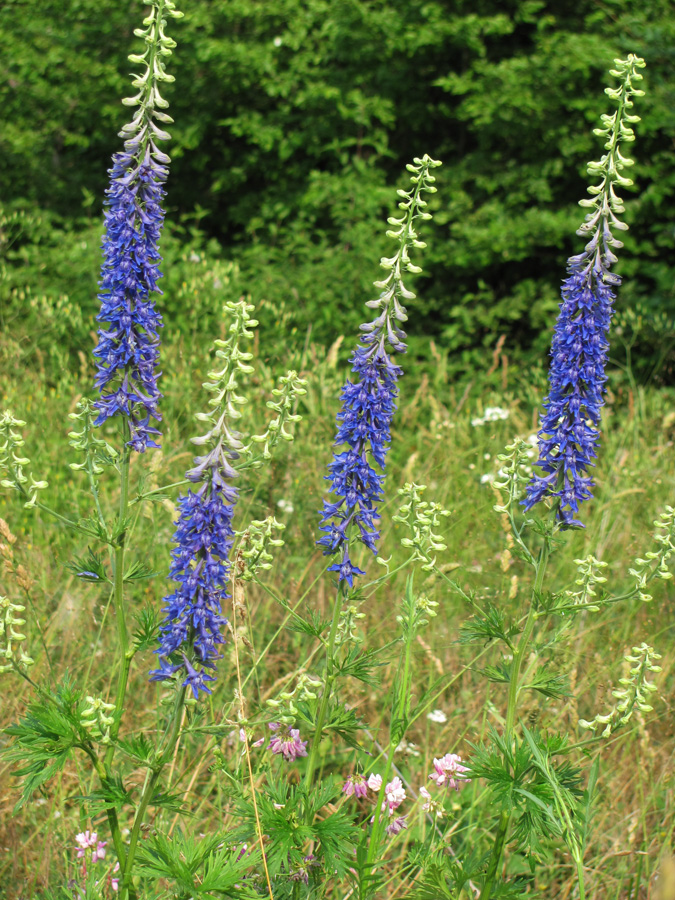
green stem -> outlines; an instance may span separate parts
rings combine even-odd
[[[172,717],[165,737],[164,746],[151,770],[150,777],[146,780],[135,816],[131,832],[125,865],[123,867],[123,878],[120,885],[119,900],[133,900],[135,892],[131,882],[133,866],[141,827],[158,781],[164,768],[171,757],[179,736],[180,729],[181,713],[185,698],[186,690],[185,686],[181,686],[177,694]]]
[[[393,734],[390,725],[390,736],[385,769],[381,788],[378,794],[369,841],[368,850],[366,855],[365,874],[369,876],[376,855],[379,849],[382,835],[382,809],[385,799],[385,793],[393,765],[394,755],[396,748],[404,736],[405,730],[408,726],[411,689],[412,646],[415,638],[416,630],[412,620],[406,633],[405,648],[403,656],[403,668],[402,679],[397,694],[399,706],[393,711],[392,722],[403,723],[402,733]],[[412,591],[412,582],[410,578],[407,590]],[[366,895],[361,885],[361,896]]]
[[[550,539],[545,537],[536,563],[534,584],[528,613],[524,628],[514,651],[510,677],[504,737],[506,746],[511,747],[518,703],[520,675],[523,661],[536,623],[536,599],[541,590],[550,553]],[[494,888],[506,841],[511,813],[504,810],[501,814],[483,889],[481,893],[481,900],[490,900]]]
[[[111,740],[105,754],[105,767],[108,772],[114,756],[114,743],[120,727],[133,651],[129,644],[124,605],[124,593],[125,523],[128,512],[128,496],[130,451],[127,445],[128,435],[128,424],[124,421],[124,447],[120,465],[120,501],[117,528],[118,535],[114,555],[114,569],[113,598],[121,657],[121,665],[118,681],[115,701],[114,722],[110,732]]]
[[[326,680],[320,703],[319,710],[304,780],[306,788],[310,787],[316,764],[317,757],[333,686],[335,679],[333,657],[338,624],[344,597],[344,591],[343,582],[341,582],[336,593],[333,611],[333,616],[328,641],[326,645]]]

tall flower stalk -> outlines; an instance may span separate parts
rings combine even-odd
[[[114,154],[105,206],[105,230],[102,245],[104,259],[101,270],[98,344],[94,351],[97,362],[96,386],[101,395],[94,404],[98,413],[96,424],[101,425],[110,418],[121,416],[125,421],[125,442],[138,453],[157,446],[155,439],[159,432],[152,422],[162,419],[157,405],[161,397],[157,384],[159,357],[159,332],[162,322],[152,294],[160,292],[156,281],[161,277],[159,243],[164,216],[161,206],[170,159],[156,144],[171,138],[162,126],[173,121],[164,111],[169,104],[160,94],[160,85],[175,79],[165,71],[165,63],[176,43],[165,34],[166,17],[181,18],[172,0],[151,0],[151,8],[142,28],[133,32],[147,44],[143,54],[129,56],[131,62],[145,66],[145,72],[132,81],[139,93],[122,101],[126,105],[138,108],[131,122],[124,126],[120,134],[125,140],[124,151]]]
[[[222,633],[226,620],[222,614],[230,566],[228,558],[234,539],[232,519],[238,493],[231,483],[238,475],[232,464],[243,448],[239,435],[231,427],[232,421],[240,417],[239,407],[246,401],[237,394],[237,374],[250,374],[254,369],[247,363],[253,355],[240,349],[240,341],[252,338],[257,321],[251,318],[252,306],[242,300],[235,304],[229,302],[225,308],[234,316],[228,340],[216,340],[216,357],[224,361],[222,369],[209,373],[210,381],[203,386],[211,395],[209,412],[197,414],[197,419],[209,427],[205,434],[191,440],[205,452],[195,458],[193,467],[186,472],[186,479],[199,486],[180,497],[178,503],[179,516],[175,533],[170,576],[176,583],[176,589],[165,598],[165,621],[161,628],[160,646],[157,651],[161,665],[151,674],[152,680],[167,680],[180,671],[184,677],[183,686],[189,688],[197,699],[200,691],[211,693],[207,684],[215,679],[210,673],[220,655],[219,648],[224,641]]]
[[[442,164],[426,155],[406,167],[411,174],[412,187],[409,191],[400,190],[402,217],[389,217],[387,235],[399,242],[395,256],[381,259],[381,265],[387,272],[386,278],[374,283],[381,293],[379,297],[365,304],[378,312],[376,318],[361,326],[362,337],[351,359],[354,380],[348,380],[342,391],[342,405],[337,417],[336,448],[346,448],[335,452],[327,475],[334,497],[324,502],[320,530],[324,533],[317,543],[324,548],[324,555],[338,557],[327,569],[338,573],[338,586],[326,651],[326,678],[318,712],[306,773],[306,784],[311,783],[336,673],[334,654],[342,603],[347,588],[352,588],[354,577],[366,573],[351,562],[350,549],[353,540],[360,541],[374,553],[379,536],[377,504],[382,500],[385,461],[390,437],[390,427],[396,407],[397,382],[403,370],[394,362],[395,354],[404,354],[406,335],[401,326],[408,319],[404,301],[414,299],[415,294],[404,286],[403,272],[420,273],[422,269],[410,261],[410,250],[425,247],[416,230],[417,222],[432,219],[422,192],[435,193],[433,170]]]
[[[534,474],[524,504],[528,509],[548,496],[557,504],[557,520],[565,526],[582,526],[576,518],[580,503],[590,498],[594,480],[586,473],[594,463],[599,437],[600,416],[606,380],[605,368],[608,354],[608,334],[615,296],[613,289],[622,281],[610,268],[618,260],[613,250],[624,246],[612,233],[612,229],[623,231],[629,227],[616,216],[624,211],[623,202],[614,189],[629,186],[633,182],[620,173],[634,161],[622,155],[620,145],[634,140],[633,124],[640,118],[627,112],[633,107],[632,97],[644,95],[635,85],[643,77],[637,70],[646,66],[643,60],[631,54],[626,60],[616,60],[612,75],[623,80],[619,88],[606,88],[606,93],[619,104],[614,114],[602,116],[602,127],[594,130],[595,134],[606,138],[605,153],[600,160],[589,164],[588,173],[602,179],[588,190],[594,197],[579,202],[590,210],[577,234],[584,237],[592,236],[582,253],[567,260],[568,276],[562,287],[562,301],[551,348],[550,391],[544,402],[544,413],[539,433],[539,456],[537,464],[542,474]]]
[[[415,229],[418,222],[430,219],[422,193],[435,193],[434,177],[430,171],[441,164],[426,155],[408,166],[413,187],[408,191],[399,191],[403,216],[387,220],[393,228],[386,233],[400,244],[395,256],[381,259],[381,266],[388,271],[387,277],[374,283],[381,292],[380,297],[365,304],[379,313],[375,319],[361,326],[362,337],[351,359],[355,379],[347,381],[342,392],[342,405],[337,417],[336,448],[346,448],[334,453],[328,476],[334,498],[324,502],[320,529],[324,534],[317,543],[324,548],[324,554],[338,557],[328,570],[338,572],[338,581],[352,587],[354,577],[365,573],[353,564],[350,555],[351,535],[376,553],[378,511],[377,504],[382,500],[383,474],[390,435],[390,427],[396,407],[397,383],[403,371],[394,361],[396,355],[406,352],[406,335],[400,326],[408,319],[404,302],[416,296],[403,284],[403,271],[418,274],[422,269],[410,261],[410,248],[425,248]]]

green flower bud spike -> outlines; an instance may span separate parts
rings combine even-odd
[[[34,480],[32,473],[27,475],[24,470],[30,465],[30,459],[19,452],[24,445],[24,441],[20,432],[16,430],[25,426],[25,422],[14,417],[10,410],[5,410],[0,418],[0,486],[16,490],[27,500],[23,505],[27,508],[34,508],[37,504],[37,498],[38,492],[47,488],[49,483],[45,480]]]

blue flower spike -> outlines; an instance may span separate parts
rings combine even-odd
[[[403,370],[394,362],[395,355],[406,352],[406,335],[401,326],[408,319],[404,303],[416,296],[403,283],[403,272],[418,274],[423,270],[410,261],[410,250],[423,248],[427,245],[417,238],[416,223],[432,219],[422,194],[435,192],[433,170],[442,164],[426,155],[407,166],[412,184],[410,191],[399,190],[401,217],[387,219],[391,228],[386,235],[399,243],[396,255],[380,260],[388,275],[374,284],[381,295],[365,304],[378,312],[376,318],[360,327],[361,339],[351,359],[354,378],[346,382],[341,395],[342,405],[337,417],[336,447],[327,478],[330,482],[333,498],[324,502],[320,527],[324,535],[316,542],[324,548],[324,554],[337,557],[328,570],[338,573],[338,581],[352,588],[356,576],[366,574],[351,561],[350,547],[354,540],[359,541],[375,553],[379,537],[377,504],[382,500],[385,461],[390,439],[390,427],[396,407],[397,384]]]
[[[624,210],[623,202],[614,189],[630,186],[633,182],[620,173],[634,162],[621,154],[620,145],[635,140],[632,126],[641,119],[628,111],[633,107],[632,97],[645,94],[635,86],[644,77],[637,71],[646,65],[642,59],[631,54],[626,60],[616,60],[611,75],[622,80],[619,88],[606,88],[606,93],[619,104],[612,115],[602,114],[602,126],[593,133],[606,138],[605,153],[600,160],[589,164],[588,173],[602,180],[587,190],[594,196],[579,203],[590,210],[577,234],[590,239],[582,253],[568,259],[568,276],[562,286],[562,300],[552,342],[549,378],[550,391],[544,402],[544,414],[540,424],[538,468],[528,486],[524,504],[527,509],[549,497],[556,503],[556,517],[561,527],[584,527],[577,517],[580,503],[592,497],[593,480],[587,473],[597,455],[601,411],[607,378],[605,372],[609,346],[608,335],[615,297],[613,289],[621,283],[620,277],[610,271],[617,259],[614,250],[623,246],[611,230],[625,231],[628,226],[617,218]]]
[[[225,303],[225,310],[233,316],[228,339],[215,341],[217,358],[223,361],[223,368],[210,373],[204,388],[212,395],[209,401],[210,411],[196,414],[196,418],[207,428],[206,433],[191,440],[201,450],[185,477],[196,486],[180,497],[177,504],[178,514],[169,576],[176,584],[175,590],[164,598],[164,621],[160,629],[159,666],[151,675],[151,680],[162,681],[172,678],[179,671],[184,678],[183,685],[191,690],[196,698],[200,692],[211,693],[208,683],[215,679],[210,673],[220,656],[220,645],[224,643],[223,630],[227,620],[222,614],[230,571],[229,556],[235,536],[232,523],[238,492],[230,483],[238,474],[233,465],[245,448],[232,423],[242,415],[239,409],[246,401],[237,394],[237,376],[250,374],[252,354],[241,349],[239,343],[252,338],[257,321],[251,318],[252,306],[241,300],[236,303]]]
[[[128,445],[140,454],[150,447],[159,447],[155,439],[160,433],[153,423],[161,420],[158,404],[161,396],[157,386],[161,319],[152,296],[160,291],[156,283],[161,276],[159,242],[164,216],[161,205],[170,159],[157,145],[171,137],[162,126],[173,121],[164,111],[168,105],[159,92],[161,84],[175,79],[165,71],[165,63],[176,43],[164,33],[168,17],[183,17],[171,0],[151,0],[149,14],[135,34],[144,40],[146,47],[144,54],[128,57],[133,63],[145,66],[145,73],[134,78],[133,86],[139,89],[136,95],[123,100],[124,105],[138,107],[131,122],[123,127],[119,137],[125,138],[124,151],[114,154],[105,206],[105,226],[99,298],[100,302],[98,343],[94,351],[97,371],[95,382],[101,397],[93,403],[98,413],[95,424],[99,426],[111,418],[121,415],[128,425]]]

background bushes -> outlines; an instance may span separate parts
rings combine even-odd
[[[675,192],[675,90],[672,78],[675,49],[675,21],[667,0],[576,2],[470,0],[189,0],[174,30],[179,45],[171,67],[177,82],[165,88],[174,118],[167,235],[162,249],[173,261],[164,283],[166,319],[180,330],[208,331],[213,298],[181,289],[195,274],[194,256],[229,269],[228,289],[270,304],[285,341],[302,340],[311,326],[313,338],[327,342],[357,327],[377,273],[374,261],[386,248],[382,225],[407,160],[425,152],[443,160],[433,228],[410,328],[414,339],[433,337],[459,369],[482,364],[503,334],[503,350],[511,357],[545,355],[566,257],[580,249],[578,200],[586,193],[585,163],[603,151],[592,129],[609,104],[602,92],[613,57],[633,52],[645,57],[647,96],[640,101],[634,192],[626,194],[630,230],[617,270],[625,276],[619,307],[645,310],[633,358],[648,373],[655,349],[673,337],[675,233],[671,211]],[[0,9],[0,315],[21,346],[23,329],[35,334],[60,321],[62,351],[88,343],[96,291],[100,211],[110,157],[121,144],[116,134],[128,113],[118,100],[128,94],[133,28],[142,16],[142,3],[129,0],[7,0]]]

